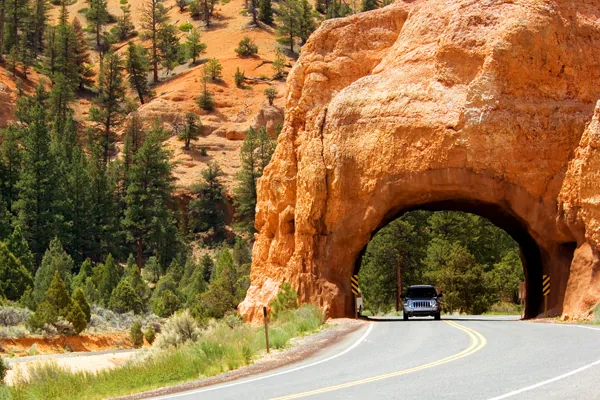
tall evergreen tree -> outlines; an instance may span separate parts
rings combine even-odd
[[[162,140],[165,134],[156,124],[134,157],[134,161],[129,174],[129,186],[127,191],[125,216],[123,221],[123,225],[127,231],[127,237],[136,247],[136,261],[139,268],[143,265],[144,257],[148,249],[157,247],[160,242],[165,231],[165,225],[170,223],[171,212],[168,207],[171,197],[172,186],[171,167],[169,160],[169,154],[162,146]]]
[[[126,68],[130,85],[137,93],[141,104],[145,103],[144,98],[150,95],[151,92],[148,86],[147,78],[147,74],[150,68],[150,66],[146,51],[142,46],[137,45],[130,41],[127,49]]]
[[[158,74],[158,66],[161,62],[159,50],[159,32],[164,24],[168,23],[167,10],[162,3],[162,0],[144,0],[141,10],[141,27],[146,30],[146,34],[150,39],[151,45],[150,58],[153,70],[153,82],[157,83],[159,79]]]
[[[32,20],[33,42],[34,56],[43,52],[44,48],[44,38],[45,32],[47,25],[47,15],[49,7],[47,0],[33,0],[32,9]]]
[[[188,57],[192,59],[192,64],[195,64],[198,57],[206,51],[206,44],[201,42],[200,31],[196,28],[192,28],[188,33],[186,37],[186,44],[188,53]]]
[[[125,90],[123,80],[121,59],[116,53],[110,52],[105,57],[103,61],[99,76],[98,95],[94,101],[94,107],[90,107],[90,120],[98,125],[101,133],[101,141],[104,152],[104,161],[108,163],[114,142],[114,127],[120,120],[124,112],[123,105],[125,98]]]
[[[76,37],[76,45],[74,50],[75,60],[75,64],[77,65],[77,69],[79,80],[78,86],[80,90],[83,90],[86,85],[90,87],[93,83],[93,77],[95,74],[91,65],[91,59],[87,42],[83,28],[80,22],[77,18],[73,18],[72,27]]]
[[[40,266],[35,275],[34,284],[34,289],[32,294],[33,300],[33,304],[37,306],[43,299],[46,292],[50,286],[54,275],[58,273],[67,287],[71,288],[71,275],[74,264],[72,259],[64,250],[60,241],[56,238],[51,241],[48,249],[45,253]]]
[[[269,137],[264,126],[257,131],[251,128],[247,131],[246,137],[240,151],[242,166],[237,175],[238,186],[235,189],[235,201],[240,219],[247,227],[251,231],[253,231],[254,221],[254,216],[257,200],[257,180],[262,176],[264,169],[270,161],[274,151],[275,145],[275,141]]]
[[[312,5],[306,0],[301,0],[301,12],[299,32],[299,36],[301,40],[302,45],[304,45],[310,36],[316,29]]]
[[[36,260],[36,265],[39,265],[43,254],[55,232],[55,213],[54,206],[57,196],[56,167],[53,155],[50,150],[50,135],[46,120],[46,114],[43,104],[35,104],[30,112],[32,120],[24,131],[23,140],[23,158],[22,169],[17,187],[20,193],[19,199],[15,204],[15,209],[18,213],[18,223],[29,243]]]
[[[294,46],[295,38],[299,37],[301,33],[300,29],[302,18],[302,8],[299,0],[283,0],[280,4],[277,19],[277,28],[278,42],[289,45],[292,53],[294,52]]]
[[[217,163],[209,163],[207,167],[202,173],[204,182],[193,187],[192,191],[197,197],[189,203],[189,221],[191,229],[198,232],[204,232],[213,229],[215,237],[220,237],[225,223],[223,208],[224,193],[224,189],[220,179],[223,173]]]
[[[90,25],[91,31],[95,34],[96,48],[98,50],[102,48],[102,32],[103,28],[109,20],[109,14],[107,8],[107,4],[106,0],[88,0],[89,4],[88,8],[85,15]]]
[[[158,31],[158,45],[159,55],[162,66],[166,68],[168,74],[178,64],[179,52],[179,40],[177,36],[177,29],[173,24],[164,23]]]
[[[20,226],[17,225],[11,235],[6,239],[6,245],[9,250],[21,263],[29,272],[34,277],[35,270],[34,257],[30,250],[26,240],[24,236]]]
[[[2,142],[0,145],[0,194],[4,199],[8,211],[13,211],[13,206],[18,197],[18,190],[17,185],[21,169],[22,153],[19,144],[20,134],[23,132],[17,126],[12,124],[2,132]]]
[[[271,25],[273,22],[273,15],[272,4],[271,0],[259,0],[259,10],[258,19],[266,24]]]

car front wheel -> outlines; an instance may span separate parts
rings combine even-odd
[[[408,321],[409,318],[407,313],[403,313],[403,319],[404,321]]]

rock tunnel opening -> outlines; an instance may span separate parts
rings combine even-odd
[[[524,318],[534,318],[544,311],[544,304],[542,290],[542,277],[544,273],[544,260],[549,258],[528,231],[527,223],[503,207],[499,205],[467,200],[449,200],[445,201],[428,203],[397,210],[390,210],[385,216],[377,228],[371,235],[371,239],[384,227],[393,221],[412,211],[422,210],[431,211],[456,211],[478,215],[488,220],[494,225],[507,233],[518,243],[520,250],[520,257],[524,272],[526,289],[526,294],[524,314]],[[358,274],[368,245],[368,242],[360,252],[354,267],[354,274]],[[572,257],[575,248],[571,243],[563,244],[562,251],[566,257]]]

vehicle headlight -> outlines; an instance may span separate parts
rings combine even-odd
[[[430,307],[435,307],[437,303],[436,304],[436,300],[431,300],[430,303]]]
[[[407,304],[409,308],[412,308],[413,307],[412,300],[411,302],[410,300],[405,303]]]

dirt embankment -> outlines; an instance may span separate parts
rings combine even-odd
[[[70,352],[85,352],[109,350],[133,349],[128,332],[120,332],[118,333],[96,334],[91,334],[76,336],[50,337],[29,337],[0,340],[0,355],[3,357],[22,357],[35,355],[54,354],[58,354]]]

